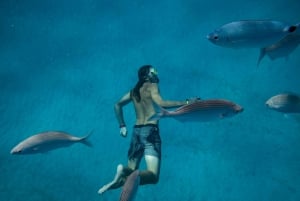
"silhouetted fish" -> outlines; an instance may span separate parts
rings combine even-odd
[[[138,188],[140,181],[139,170],[136,170],[130,174],[127,178],[122,190],[120,198],[120,201],[133,201],[135,198]]]
[[[272,97],[266,101],[266,106],[271,109],[275,110],[279,112],[286,113],[300,113],[300,98],[298,95],[291,93],[285,93],[283,94],[279,94]]]
[[[227,100],[217,99],[210,99],[208,100],[200,100],[187,105],[181,106],[175,110],[171,111],[161,108],[160,107],[160,111],[153,115],[149,120],[157,120],[161,118],[171,117],[182,122],[201,122],[212,121],[221,119],[233,116],[243,111],[242,107],[234,103]]]
[[[64,132],[52,131],[47,131],[49,132],[45,132],[34,135],[28,138],[21,142],[12,149],[10,153],[13,154],[29,154],[44,153],[50,151],[54,149],[70,146],[75,143],[79,142],[84,144],[88,146],[92,146],[91,145],[88,141],[85,140],[89,137],[90,134],[84,137],[76,137],[68,134]]]
[[[281,57],[285,57],[287,60],[287,58],[289,55],[291,53],[296,49],[300,42],[300,24],[298,24],[297,27],[297,31],[296,31],[293,33],[289,34],[279,41],[267,47],[261,48],[260,55],[258,59],[257,65],[259,65],[261,61],[264,57],[266,55],[272,60],[274,60]]]
[[[284,23],[279,21],[267,20],[244,20],[242,21],[235,21],[224,25],[217,29],[213,32],[207,35],[208,40],[217,45],[225,47],[236,48],[261,48],[266,47],[273,44],[277,42],[283,38],[287,35],[295,31],[298,28],[295,26],[290,26]]]

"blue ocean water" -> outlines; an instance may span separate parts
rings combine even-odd
[[[120,189],[108,192],[101,196],[97,194],[98,189],[113,178],[117,164],[126,162],[130,137],[122,138],[119,134],[119,127],[114,114],[113,105],[121,96],[135,85],[138,67],[145,64],[152,64],[159,71],[161,95],[166,99],[183,100],[189,97],[214,98],[223,98],[231,100],[243,106],[244,112],[232,118],[216,122],[200,123],[181,123],[171,119],[163,119],[160,123],[163,148],[161,174],[159,184],[140,187],[135,201],[221,201],[300,201],[300,121],[293,117],[286,118],[283,114],[268,110],[264,104],[269,97],[284,91],[300,93],[299,65],[300,61],[300,48],[296,49],[287,60],[281,59],[272,61],[265,57],[258,68],[256,65],[259,53],[259,49],[229,49],[215,46],[205,38],[208,33],[227,22],[244,19],[274,19],[294,24],[300,22],[300,4],[298,0],[241,1],[171,0],[156,1],[94,0],[61,1],[51,0],[0,1],[0,124],[1,128],[0,143],[0,199],[4,201],[46,201],[119,200]],[[29,136],[47,130],[62,130],[77,136],[82,136],[93,130],[93,134],[89,140],[93,144],[92,148],[79,144],[45,154],[17,156],[9,154],[12,147]],[[129,105],[124,112],[130,134],[134,121],[134,110]]]

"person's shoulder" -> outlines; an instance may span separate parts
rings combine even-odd
[[[155,92],[159,91],[159,88],[157,83],[149,83],[149,85],[148,89],[153,92]]]

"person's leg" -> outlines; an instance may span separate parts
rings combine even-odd
[[[122,164],[120,164],[117,166],[117,170],[115,176],[113,180],[107,184],[106,184],[98,190],[98,193],[101,194],[110,189],[114,189],[120,187],[124,182],[123,183],[122,178],[123,170],[124,168]]]
[[[150,155],[145,155],[146,165],[148,170],[140,171],[140,185],[153,184],[154,184],[158,183],[159,179],[160,169],[160,160],[158,157]]]
[[[120,163],[117,167],[117,170],[115,176],[113,180],[99,189],[98,193],[101,194],[108,190],[115,189],[120,187],[123,186],[127,178],[139,165],[140,159],[132,159],[128,160],[128,166],[124,166],[121,164]]]
[[[144,153],[147,169],[143,171],[140,171],[140,185],[151,184],[155,184],[157,183],[159,179],[161,158],[161,141],[159,133],[159,129],[157,125],[151,125],[153,126],[149,126],[145,127],[142,134],[144,134],[144,142],[145,146]]]
[[[130,146],[128,152],[128,165],[124,167],[123,165],[119,164],[117,168],[117,171],[113,180],[109,183],[105,185],[101,188],[99,189],[98,193],[101,194],[108,190],[113,189],[115,189],[121,187],[125,183],[127,176],[131,174],[134,170],[138,168],[140,162],[143,155],[143,147],[138,145],[139,139],[138,141],[139,137],[138,136],[141,129],[142,128],[134,128],[133,133],[131,140]]]

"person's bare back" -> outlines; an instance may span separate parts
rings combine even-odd
[[[153,102],[151,94],[152,91],[155,91],[155,88],[157,88],[157,84],[155,83],[150,83],[146,82],[148,83],[144,83],[142,87],[140,89],[140,94],[141,98],[139,102],[133,97],[132,97],[136,114],[136,125],[144,125],[150,123],[155,124],[158,122],[156,121],[148,121],[148,120],[155,112],[153,105]]]

